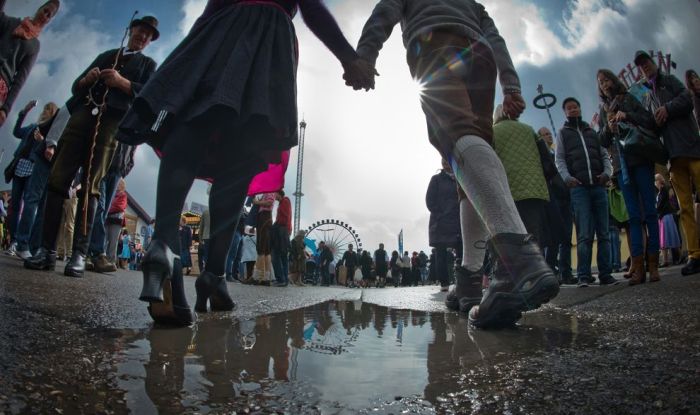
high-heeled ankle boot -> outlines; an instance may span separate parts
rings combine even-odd
[[[76,223],[73,240],[72,255],[64,270],[64,275],[70,277],[82,278],[84,274],[86,266],[86,255],[90,239],[92,227],[98,203],[97,197],[89,197],[87,205],[87,210],[85,228],[83,225],[84,212],[82,211],[84,199],[80,198],[78,207]]]
[[[203,313],[207,312],[207,301],[211,307],[211,311],[230,311],[234,309],[235,305],[228,292],[225,279],[205,270],[196,280],[195,285],[197,296],[195,307],[195,311]]]
[[[194,320],[192,313],[187,302],[184,287],[182,267],[179,257],[173,260],[170,277],[165,279],[162,284],[162,291],[163,301],[159,302],[154,301],[149,304],[148,310],[155,323],[174,326],[188,326],[192,324]]]
[[[175,259],[179,262],[180,258],[172,252],[165,242],[158,240],[152,240],[147,251],[142,260],[143,282],[142,292],[139,297],[140,300],[146,302],[163,302],[163,287],[165,280],[172,278]]]

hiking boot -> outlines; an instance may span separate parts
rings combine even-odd
[[[85,255],[78,251],[74,251],[71,256],[70,260],[66,265],[64,269],[64,275],[68,277],[78,278],[82,278],[84,276],[85,268]]]
[[[24,261],[24,267],[28,269],[37,270],[48,270],[52,271],[55,269],[56,261],[56,252],[54,251],[48,250],[42,247],[38,250],[36,254],[30,258]]]
[[[690,258],[689,257],[687,263],[681,270],[681,274],[685,276],[700,273],[700,259]]]
[[[482,296],[482,277],[483,273],[481,269],[475,272],[471,272],[467,269],[461,266],[456,266],[455,271],[456,285],[448,292],[445,302],[447,308],[456,311],[460,311],[468,313],[470,309],[480,303]]]
[[[109,260],[105,254],[101,254],[95,258],[93,258],[92,263],[95,271],[101,273],[107,273],[116,272],[117,268],[115,264],[109,261]]]
[[[521,317],[522,312],[536,309],[556,296],[559,291],[559,284],[558,279],[546,262],[539,247],[531,234],[498,234],[488,241],[487,248],[494,264],[493,273],[490,286],[486,291],[480,304],[472,308],[469,314],[469,322],[477,328],[487,328],[511,326]]]

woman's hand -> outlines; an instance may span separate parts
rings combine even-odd
[[[33,137],[35,140],[36,141],[42,141],[44,140],[44,136],[43,136],[38,128],[34,130]]]
[[[343,63],[344,71],[343,78],[347,86],[351,86],[355,90],[365,89],[365,92],[375,88],[375,76],[379,75],[374,66],[367,61],[361,58],[359,58],[349,62]]]

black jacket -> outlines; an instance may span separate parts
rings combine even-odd
[[[657,129],[653,114],[644,108],[644,107],[635,97],[628,93],[621,97],[617,98],[607,106],[602,104],[599,111],[599,136],[602,146],[608,148],[613,158],[613,167],[615,172],[620,171],[620,161],[618,149],[614,140],[619,138],[616,134],[611,131],[608,125],[608,109],[611,113],[620,111],[625,113],[627,117],[626,122],[638,126],[640,126],[653,131]],[[641,157],[626,153],[625,152],[624,159],[628,167],[633,167],[654,164],[654,162]]]
[[[596,185],[596,177],[604,173],[604,157],[597,133],[588,124],[580,119],[568,119],[564,126],[559,132],[562,145],[564,146],[565,160],[569,174],[586,186]]]
[[[120,113],[126,113],[136,95],[140,92],[144,85],[155,70],[157,65],[154,60],[142,53],[137,53],[124,56],[119,60],[117,68],[120,74],[131,82],[132,94],[127,94],[120,90],[112,87],[107,96],[107,107]],[[77,77],[72,86],[72,96],[66,104],[72,114],[79,107],[87,104],[87,97],[90,87],[79,88],[79,83],[92,68],[97,67],[101,69],[107,69],[112,67],[118,49],[112,49],[101,54]],[[96,99],[101,100],[104,90],[104,86],[100,81],[94,89]]]
[[[33,67],[40,49],[40,43],[38,39],[33,39],[27,40],[19,38],[13,35],[14,30],[19,26],[21,19],[8,16],[4,13],[4,5],[5,1],[0,1],[0,75],[6,82],[8,89],[8,93],[5,102],[0,102],[0,109],[5,111],[8,116],[13,104]]]
[[[430,212],[429,227],[429,246],[453,246],[461,243],[461,233],[459,213],[459,199],[457,191],[457,185],[455,179],[443,170],[432,177],[427,190],[426,197],[426,203],[427,207]]]
[[[657,192],[656,208],[659,218],[663,218],[666,214],[674,214],[675,212],[673,207],[670,201],[670,190],[668,186],[665,186]]]
[[[655,90],[649,82],[644,83],[652,92],[650,100],[644,104],[648,109],[653,110],[657,104],[665,106],[668,112],[668,121],[659,129],[671,159],[679,157],[700,158],[700,135],[698,131],[698,125],[693,114],[693,103],[691,94],[675,76],[658,72]]]
[[[356,252],[354,251],[346,251],[343,255],[342,260],[343,264],[347,267],[354,267],[358,265],[358,257]]]

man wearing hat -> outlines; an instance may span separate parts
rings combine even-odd
[[[693,102],[691,94],[675,76],[661,72],[649,54],[641,50],[636,52],[634,62],[644,75],[645,80],[644,85],[651,91],[644,105],[653,113],[665,146],[669,154],[671,179],[681,210],[681,223],[688,247],[688,262],[680,272],[684,275],[700,273],[700,243],[694,215],[693,184],[697,187],[700,182],[700,137],[693,113]]]
[[[71,115],[59,142],[57,155],[49,179],[41,247],[35,256],[25,261],[25,267],[40,270],[51,270],[55,268],[57,235],[60,223],[63,200],[68,197],[70,184],[78,169],[83,166],[82,190],[79,195],[79,210],[76,216],[72,256],[65,268],[64,275],[74,277],[82,277],[85,267],[85,261],[91,229],[100,197],[99,185],[110,167],[117,145],[114,138],[119,122],[139,92],[156,68],[156,62],[142,53],[149,43],[159,37],[157,18],[148,16],[131,21],[127,48],[109,50],[99,55],[89,67],[77,78],[72,87],[73,95],[66,104]],[[83,217],[87,217],[87,227],[83,226]],[[97,134],[93,146],[93,138],[97,127]]]

